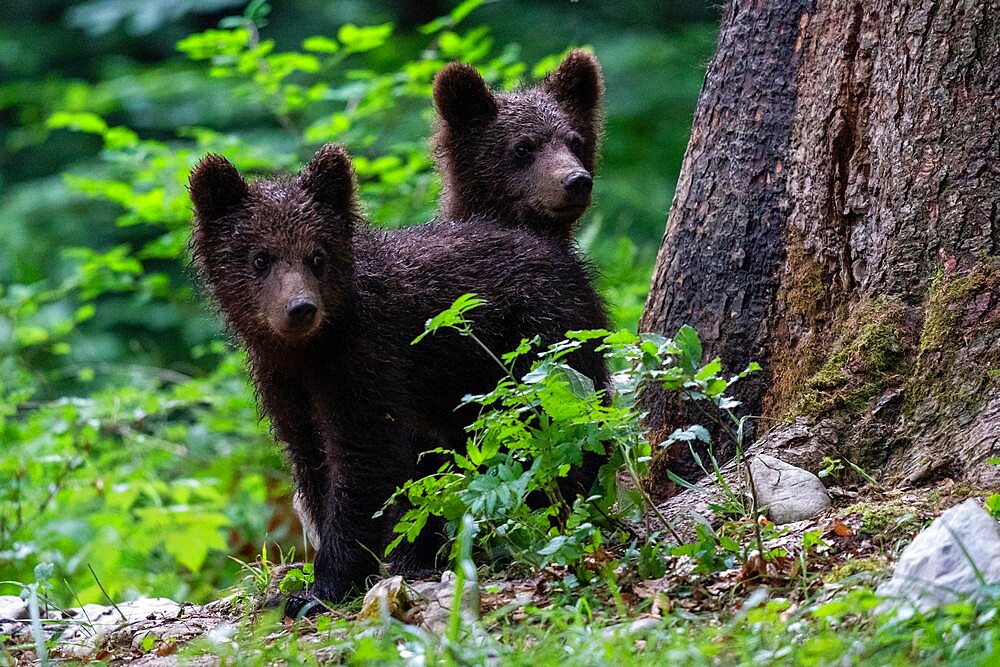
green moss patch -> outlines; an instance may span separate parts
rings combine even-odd
[[[914,369],[906,383],[907,409],[910,413],[925,399],[933,394],[938,401],[951,402],[973,400],[985,384],[1000,380],[1000,350],[994,341],[995,331],[1000,324],[1000,262],[987,257],[966,273],[959,274],[942,271],[935,278],[928,293]],[[956,363],[968,369],[966,373],[955,373]],[[948,384],[942,387],[942,380],[947,380]]]
[[[889,569],[888,565],[883,558],[877,557],[869,557],[867,558],[859,558],[847,560],[841,565],[832,569],[822,576],[824,583],[834,583],[863,574],[880,575],[887,572]]]
[[[888,387],[905,357],[905,347],[902,330],[903,306],[891,301],[882,299],[861,304],[844,327],[844,333],[834,345],[834,351],[817,372],[807,380],[805,389],[794,413],[816,416],[838,410],[859,411]]]
[[[857,503],[844,509],[842,513],[845,516],[853,514],[861,515],[860,533],[872,535],[878,535],[888,531],[903,530],[914,527],[909,524],[920,520],[917,512],[912,508],[898,501],[888,501],[884,502],[869,502]]]
[[[971,272],[962,276],[949,278],[940,272],[932,284],[925,312],[924,325],[921,334],[918,355],[918,363],[930,352],[946,349],[962,338],[955,335],[962,320],[963,314],[970,300],[984,290],[989,284],[997,282],[1000,272],[996,262],[984,261]]]

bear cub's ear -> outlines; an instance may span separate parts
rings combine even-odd
[[[557,69],[549,74],[542,82],[542,87],[552,94],[567,110],[574,114],[586,114],[595,110],[599,103],[604,90],[601,66],[594,55],[581,49],[577,49],[568,54]]]
[[[198,163],[192,172],[189,181],[189,192],[197,217],[203,220],[214,220],[241,207],[249,195],[248,186],[234,165],[220,155],[209,154]]]
[[[437,73],[434,80],[434,99],[436,108],[442,119],[450,125],[457,128],[473,126],[491,121],[499,112],[493,93],[476,70],[468,64],[454,62],[449,64]]]
[[[297,179],[301,187],[310,194],[315,202],[327,206],[337,212],[355,212],[355,193],[356,189],[352,162],[344,148],[335,144],[326,144],[316,153],[314,157],[300,172]]]

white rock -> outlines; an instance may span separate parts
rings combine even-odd
[[[428,603],[423,615],[423,626],[436,635],[443,636],[447,630],[455,598],[457,579],[456,574],[450,570],[446,570],[442,575],[440,584],[436,585],[436,590],[420,590],[421,593],[429,598]],[[480,598],[478,586],[474,580],[468,579],[464,582],[460,605],[460,612],[463,628],[479,628],[476,622],[479,618]]]
[[[890,579],[879,586],[876,592],[881,596],[909,602],[917,609],[922,611],[978,593],[985,584],[1000,584],[1000,524],[982,508],[976,500],[969,499],[945,512],[917,535],[903,551]]]
[[[0,621],[23,619],[28,618],[28,604],[18,596],[8,595],[0,596]]]
[[[28,604],[18,596],[5,595],[0,597],[0,635],[5,635],[19,641],[30,633],[30,625],[22,619],[29,618]]]
[[[364,619],[378,619],[388,616],[404,621],[406,612],[420,602],[420,595],[400,576],[393,576],[376,583],[366,594],[358,617]]]
[[[831,506],[830,498],[823,484],[817,476],[803,469],[786,463],[770,455],[758,454],[750,463],[750,470],[758,501],[762,507],[767,507],[772,522],[779,525],[812,518]]]

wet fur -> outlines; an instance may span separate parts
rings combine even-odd
[[[481,215],[507,226],[524,227],[563,239],[570,239],[576,223],[589,205],[591,196],[568,198],[562,183],[565,175],[582,169],[592,177],[595,173],[597,152],[603,122],[600,105],[604,87],[600,66],[594,55],[578,49],[568,54],[560,66],[538,85],[513,92],[492,92],[473,67],[460,63],[450,63],[435,77],[434,98],[439,117],[431,145],[443,186],[439,207],[442,219],[472,220]],[[534,148],[530,164],[514,155],[518,143],[526,142]]]
[[[425,322],[466,292],[475,292],[488,304],[470,313],[477,336],[497,355],[515,348],[521,339],[539,334],[545,344],[560,340],[567,330],[606,327],[607,320],[602,302],[591,286],[591,271],[556,238],[496,225],[487,220],[430,223],[393,232],[375,231],[357,217],[349,158],[337,147],[327,147],[296,178],[267,180],[247,184],[223,158],[209,155],[192,173],[191,192],[197,214],[191,246],[197,267],[232,330],[247,347],[252,378],[261,407],[271,420],[277,439],[285,443],[298,491],[320,535],[313,594],[322,599],[339,600],[361,587],[377,568],[390,528],[387,520],[371,518],[393,491],[408,479],[431,471],[417,465],[417,454],[434,446],[462,447],[466,438],[464,427],[476,418],[470,409],[454,410],[464,395],[492,389],[501,371],[473,342],[450,331],[440,331],[414,346],[409,343],[423,330]],[[266,313],[283,307],[281,289],[272,289],[252,270],[250,257],[262,246],[285,258],[307,257],[320,247],[328,257],[314,289],[323,315],[315,331],[292,339],[276,331]],[[440,540],[426,535],[408,553],[399,570],[430,568]],[[600,386],[607,385],[608,373],[601,356],[591,351],[576,353],[570,363]],[[567,483],[568,489],[586,493],[596,477],[600,457],[589,457]]]

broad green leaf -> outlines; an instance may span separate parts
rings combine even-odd
[[[348,53],[368,51],[378,47],[385,43],[392,34],[393,30],[393,23],[387,23],[379,25],[360,27],[353,24],[345,24],[338,30],[338,39]]]
[[[674,339],[674,343],[679,351],[678,356],[678,364],[689,376],[693,376],[696,372],[701,362],[702,354],[702,346],[697,333],[694,329],[684,324],[679,330]]]
[[[47,122],[48,127],[54,129],[66,128],[84,132],[103,135],[107,131],[108,127],[106,122],[96,114],[88,112],[57,112],[50,116]]]
[[[701,381],[705,381],[721,372],[722,368],[721,360],[718,357],[704,366],[696,373],[695,380]]]
[[[304,50],[313,52],[330,54],[335,53],[340,50],[340,45],[333,39],[323,36],[316,35],[305,39],[302,44]]]

